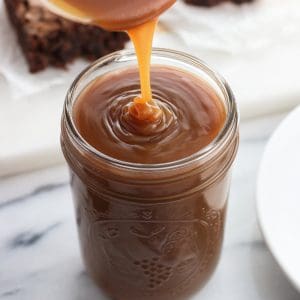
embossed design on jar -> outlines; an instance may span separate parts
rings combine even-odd
[[[169,280],[173,273],[173,268],[160,262],[160,258],[156,257],[151,258],[153,259],[148,259],[138,260],[134,261],[134,265],[141,269],[147,279],[148,284],[146,285],[150,289],[154,289],[158,288],[164,284],[165,282]]]
[[[117,224],[111,223],[108,221],[105,222],[100,225],[102,226],[98,226],[98,224],[96,224],[97,228],[97,230],[96,237],[97,235],[100,239],[107,240],[114,239],[118,237],[119,237],[120,232]]]
[[[221,222],[220,217],[220,212],[213,209],[207,209],[203,208],[202,211],[204,214],[205,218],[208,223],[212,228],[215,233],[219,233],[220,229]]]
[[[194,258],[188,258],[185,260],[179,263],[176,268],[176,271],[180,273],[185,273],[189,271],[192,267],[194,265],[198,263],[196,260],[196,257],[192,257]]]
[[[101,220],[110,219],[110,213],[108,210],[104,211],[98,209],[98,211],[95,207],[94,203],[92,203],[93,199],[92,197],[85,197],[86,199],[86,204],[90,204],[83,207],[83,209],[88,216],[92,218],[92,220],[96,220],[99,219]],[[102,203],[106,203],[108,202],[104,202]]]
[[[184,291],[188,289],[190,285],[192,285],[193,281],[199,274],[204,273],[207,269],[213,256],[215,255],[216,248],[216,244],[220,241],[222,233],[222,219],[220,211],[203,207],[200,221],[203,228],[206,228],[208,238],[206,242],[206,246],[203,252],[199,254],[199,252],[194,249],[194,253],[198,253],[197,260],[194,264],[190,264],[191,267],[196,266],[189,276],[186,276],[184,280],[173,290],[172,294],[175,295]],[[194,240],[196,240],[198,245],[196,248],[200,249],[199,243],[203,243],[203,239],[198,236],[198,232],[194,232],[195,237]],[[192,260],[186,262],[187,264],[192,262]],[[183,264],[183,269],[185,269]],[[191,268],[187,268],[188,270]]]
[[[112,215],[103,217],[102,213],[98,215],[95,221],[90,227],[91,241],[98,241],[94,247],[96,259],[102,253],[103,262],[113,274],[120,274],[120,280],[134,276],[140,277],[141,291],[146,282],[146,289],[142,290],[145,295],[155,295],[161,288],[169,290],[172,295],[180,294],[190,287],[207,270],[214,255],[215,247],[222,233],[222,221],[221,212],[203,207],[199,218],[193,218],[193,214],[184,212],[188,219],[182,219],[178,213],[172,215],[172,219],[157,219],[159,214],[166,215],[167,205],[163,211],[145,210],[127,209],[127,214],[118,218]],[[111,213],[117,210],[111,206]],[[137,248],[145,250],[136,251]],[[133,262],[130,267],[129,261]],[[144,254],[142,257],[136,257]]]
[[[166,228],[166,227],[162,225],[160,226],[156,226],[154,229],[150,228],[150,231],[146,232],[147,231],[143,231],[135,226],[131,226],[130,228],[130,232],[134,235],[140,238],[149,239],[154,238],[152,237],[156,236],[164,231]]]
[[[142,210],[140,213],[141,218],[145,220],[151,220],[153,216],[153,211],[151,210]]]
[[[175,241],[183,239],[188,237],[188,232],[186,228],[180,228],[179,230],[175,231],[170,234],[169,235],[168,240],[173,241]]]

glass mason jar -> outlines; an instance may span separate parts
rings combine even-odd
[[[73,118],[73,107],[78,97],[91,81],[108,73],[137,65],[134,51],[122,51],[114,53],[99,60],[79,75],[68,92],[63,113],[61,141],[63,151],[71,171],[71,182],[82,254],[88,272],[94,280],[111,299],[122,300],[171,300],[187,299],[198,291],[212,275],[219,258],[223,237],[226,208],[230,184],[230,171],[238,146],[238,115],[235,100],[227,83],[201,61],[191,56],[175,51],[154,48],[152,58],[152,65],[172,66],[191,73],[199,77],[212,87],[224,104],[226,112],[226,120],[223,128],[213,142],[199,152],[178,161],[161,164],[136,164],[117,160],[96,150],[81,137],[76,128]]]

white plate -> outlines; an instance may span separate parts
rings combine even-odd
[[[275,132],[266,148],[261,165],[258,178],[257,191],[257,202],[258,216],[262,231],[269,247],[275,258],[288,277],[298,290],[300,290],[300,106],[286,118]]]

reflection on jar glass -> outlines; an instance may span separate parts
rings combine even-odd
[[[134,53],[130,51],[117,52],[100,60],[82,73],[72,86],[67,96],[62,122],[62,148],[71,172],[73,197],[76,209],[78,227],[82,253],[88,272],[105,293],[113,299],[132,300],[171,300],[186,299],[194,294],[207,282],[215,268],[219,258],[223,238],[225,215],[230,183],[230,171],[238,146],[238,116],[234,99],[229,87],[220,77],[199,60],[184,54],[168,50],[154,49],[152,61],[153,65],[173,66],[187,72],[192,73],[204,80],[218,95],[225,107],[226,113],[225,125],[213,142],[195,154],[178,161],[162,164],[143,165],[119,161],[102,154],[89,145],[79,134],[73,119],[73,107],[80,94],[92,80],[119,69],[129,68],[136,64]]]

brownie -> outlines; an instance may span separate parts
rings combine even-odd
[[[248,2],[252,2],[254,0],[185,0],[186,3],[194,5],[203,6],[208,6],[208,7],[217,5],[224,2],[231,2],[236,4],[240,4]]]
[[[114,51],[123,49],[125,44],[128,39],[127,34],[120,32],[108,32],[100,28],[94,26],[79,24],[62,18],[52,13],[40,5],[37,0],[4,0],[10,20],[14,27],[18,36],[18,39],[28,63],[30,72],[34,73],[43,70],[49,66],[65,68],[67,64],[71,62],[76,58],[80,56],[85,57],[91,60],[94,60]]]

